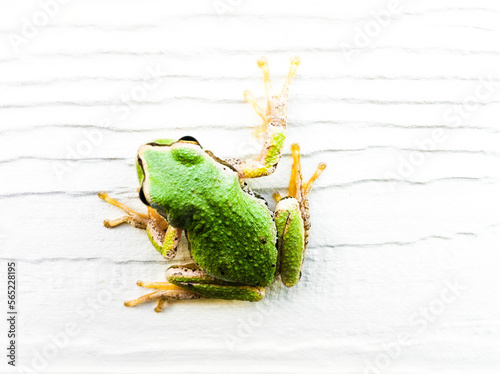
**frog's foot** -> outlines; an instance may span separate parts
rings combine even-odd
[[[265,57],[260,57],[256,62],[263,72],[264,84],[266,92],[266,110],[262,109],[257,103],[252,93],[248,90],[244,91],[244,96],[254,109],[257,114],[262,118],[264,129],[269,125],[275,124],[280,121],[282,126],[286,126],[286,120],[288,105],[288,99],[290,86],[300,62],[300,58],[296,57],[291,58],[291,65],[288,74],[281,92],[277,95],[274,95],[272,87],[268,62]]]
[[[123,210],[127,215],[117,219],[104,221],[104,226],[108,228],[112,228],[122,224],[127,223],[137,228],[146,230],[149,238],[153,245],[164,258],[171,259],[175,257],[182,233],[181,229],[175,228],[169,225],[168,222],[153,209],[148,206],[148,214],[138,213],[127,206],[111,198],[104,192],[99,192],[99,197],[105,201]]]
[[[320,163],[315,171],[309,180],[304,184],[303,182],[301,169],[300,156],[300,146],[294,142],[291,147],[293,162],[292,166],[291,177],[289,187],[289,196],[295,197],[299,202],[306,200],[312,189],[313,184],[321,174],[326,167],[326,163]]]
[[[286,132],[289,89],[294,76],[300,62],[298,57],[292,58],[290,69],[282,90],[277,96],[272,93],[272,89],[268,63],[266,57],[260,57],[257,62],[263,73],[267,102],[266,108],[262,109],[256,102],[255,98],[250,91],[245,91],[244,95],[247,101],[251,104],[255,111],[262,119],[264,123],[253,133],[257,135],[264,134],[264,144],[260,153],[255,159],[247,161],[233,160],[229,160],[236,168],[242,178],[249,178],[258,177],[271,174],[275,170],[276,166],[280,159]]]
[[[300,159],[300,148],[298,144],[292,144],[291,148],[293,161],[291,175],[288,192],[288,197],[293,197],[298,201],[304,223],[305,235],[305,244],[307,245],[308,234],[310,227],[310,221],[308,197],[312,189],[314,183],[326,167],[326,163],[320,163],[310,179],[305,183],[303,182]],[[272,195],[278,203],[282,199],[278,192]]]
[[[168,301],[173,300],[184,300],[201,298],[202,296],[196,293],[187,290],[174,284],[167,282],[146,282],[138,281],[137,285],[145,288],[156,289],[157,291],[144,295],[136,299],[124,302],[124,306],[131,307],[150,301],[157,300],[157,305],[154,312],[160,312]]]
[[[99,192],[98,196],[105,201],[110,204],[119,208],[124,211],[127,215],[117,219],[113,220],[106,220],[103,222],[105,227],[112,228],[122,224],[127,223],[137,228],[146,229],[148,223],[149,217],[148,215],[136,212],[124,204],[117,201],[117,200],[110,198],[106,192]]]

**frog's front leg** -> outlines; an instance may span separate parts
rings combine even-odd
[[[282,281],[286,286],[290,287],[294,285],[299,281],[309,236],[310,222],[308,196],[312,189],[312,185],[326,167],[326,164],[321,163],[307,183],[303,183],[300,162],[300,147],[296,144],[292,144],[292,150],[293,162],[288,195],[287,197],[283,198],[277,193],[273,195],[278,202],[274,214],[278,237],[277,245],[279,254],[279,259],[278,270],[280,273]]]
[[[138,281],[137,284],[142,287],[156,289],[157,291],[140,297],[131,301],[125,302],[125,306],[134,306],[149,301],[158,300],[158,304],[154,311],[160,312],[167,300],[176,300],[204,298],[250,301],[257,301],[261,300],[265,293],[264,287],[251,286],[219,280],[206,274],[198,267],[194,264],[188,264],[186,265],[175,265],[170,267],[167,271],[167,282],[151,282],[149,283]]]
[[[164,258],[171,259],[175,257],[179,243],[182,234],[182,230],[170,226],[166,220],[162,217],[153,209],[148,206],[148,214],[138,213],[127,206],[111,198],[105,192],[101,192],[97,195],[105,201],[123,210],[127,215],[117,219],[104,221],[104,226],[108,228],[112,228],[122,224],[127,223],[137,228],[145,229],[152,244]]]
[[[268,63],[266,57],[261,57],[258,61],[258,65],[263,71],[267,101],[267,105],[265,110],[259,107],[250,91],[245,91],[244,96],[264,122],[260,128],[260,132],[264,132],[264,143],[260,153],[255,159],[246,161],[234,159],[226,160],[238,170],[241,178],[251,178],[265,176],[273,173],[281,157],[286,132],[289,88],[301,59],[297,57],[291,58],[291,66],[283,88],[280,94],[276,95],[272,94],[272,89]]]

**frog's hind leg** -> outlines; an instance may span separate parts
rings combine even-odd
[[[156,290],[156,291],[142,296],[136,299],[125,302],[124,305],[130,307],[151,301],[158,301],[155,312],[160,312],[168,301],[173,300],[183,300],[205,298],[251,301],[259,301],[264,295],[264,290],[262,287],[250,286],[219,280],[210,276],[205,273],[194,264],[176,265],[170,267],[167,271],[167,282],[146,282],[138,281],[137,285],[142,287]]]
[[[292,151],[293,162],[288,194],[284,199],[277,193],[273,195],[278,203],[275,210],[275,219],[278,235],[279,266],[278,269],[281,275],[281,279],[286,286],[293,286],[299,281],[306,249],[308,242],[308,237],[310,226],[310,221],[308,197],[314,182],[325,168],[327,164],[321,163],[311,178],[307,183],[303,183],[300,161],[300,147],[296,144],[292,144]]]
[[[104,220],[104,226],[108,228],[113,228],[122,224],[127,223],[137,228],[146,230],[149,238],[154,247],[158,250],[164,258],[171,259],[175,257],[182,233],[182,230],[170,226],[166,220],[162,217],[153,209],[148,206],[148,214],[139,213],[122,203],[109,197],[106,192],[101,192],[97,195],[102,199],[110,204],[119,208],[124,211],[127,215],[117,219],[111,220]]]
[[[256,286],[250,286],[232,282],[225,281],[209,276],[194,264],[176,265],[170,267],[167,271],[167,278],[168,282],[175,284],[189,291],[194,292],[206,298],[249,301],[257,301],[261,300],[265,293],[264,288]]]
[[[282,90],[278,95],[273,95],[268,63],[266,57],[260,57],[257,62],[263,73],[267,101],[266,108],[262,109],[256,102],[251,92],[245,90],[244,95],[246,99],[252,106],[258,115],[262,118],[263,122],[256,133],[264,133],[264,143],[260,153],[255,159],[246,161],[236,160],[228,160],[238,171],[241,178],[253,178],[268,175],[274,172],[275,168],[281,157],[283,144],[285,139],[287,123],[288,97],[290,86],[300,61],[298,57],[292,58],[289,72]]]

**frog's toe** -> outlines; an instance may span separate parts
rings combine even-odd
[[[272,195],[276,202],[279,202],[282,198],[281,194],[278,192],[274,192],[276,193],[272,193],[274,194]]]
[[[252,93],[248,90],[244,91],[244,96],[248,103],[250,103],[253,108],[258,115],[264,120],[266,120],[266,117],[264,111],[257,103]]]
[[[126,307],[132,307],[147,302],[157,300],[158,302],[155,311],[160,312],[168,301],[173,300],[184,300],[201,298],[203,296],[200,295],[168,282],[147,282],[137,281],[137,285],[146,288],[156,289],[157,291],[144,295],[132,300],[123,302]]]
[[[106,192],[99,192],[98,195],[101,199],[112,205],[117,207],[124,211],[127,215],[117,219],[111,220],[104,220],[103,225],[108,228],[112,228],[122,224],[127,223],[133,226],[138,228],[145,229],[148,223],[148,215],[137,212],[126,205],[114,199],[110,198]]]
[[[322,162],[323,163],[320,163],[315,171],[307,183],[303,186],[305,196],[309,195],[312,189],[312,187],[314,183],[321,174],[326,167],[326,163]]]
[[[309,180],[305,183],[303,183],[300,158],[300,147],[297,143],[293,143],[291,147],[293,161],[290,181],[289,188],[289,196],[294,197],[300,202],[306,198],[311,191],[314,183],[318,178],[326,167],[326,163],[320,163],[315,171]]]

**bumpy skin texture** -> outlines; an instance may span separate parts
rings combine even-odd
[[[144,145],[139,151],[139,162],[146,177],[143,181],[143,191],[152,208],[165,217],[173,227],[186,230],[192,258],[199,267],[209,275],[218,279],[253,286],[266,286],[272,283],[276,271],[277,257],[275,224],[267,207],[263,201],[247,194],[241,188],[237,173],[226,166],[217,162],[196,144],[177,143],[172,145]]]
[[[167,281],[199,294],[205,297],[221,299],[249,301],[259,301],[264,296],[264,289],[260,287],[255,287],[236,284],[229,284],[224,281],[207,275],[193,263],[186,265],[172,265],[167,271]]]
[[[282,281],[287,287],[291,287],[298,283],[300,279],[304,253],[304,225],[298,201],[294,198],[289,197],[280,200],[276,207],[275,214],[275,222],[278,234],[278,249],[280,252],[280,262],[279,266]]]
[[[174,284],[178,284],[182,286],[186,289],[194,292],[205,297],[219,299],[249,301],[260,301],[264,294],[264,289],[257,290],[253,287],[247,286],[241,286],[239,287],[227,285],[223,286],[219,285],[199,284],[191,283],[185,284],[173,282]]]
[[[327,165],[322,162],[307,182],[303,182],[300,163],[300,149],[297,143],[291,146],[293,161],[288,196],[282,199],[278,192],[273,195],[278,203],[273,216],[262,198],[245,186],[244,179],[266,176],[274,172],[281,157],[286,134],[289,87],[300,62],[299,58],[292,58],[289,72],[280,94],[273,94],[267,61],[263,56],[257,62],[263,73],[267,102],[265,109],[259,106],[250,91],[245,91],[244,96],[264,122],[257,132],[264,133],[263,146],[258,156],[250,160],[230,159],[221,160],[210,152],[204,151],[192,136],[184,136],[178,140],[160,139],[142,146],[138,151],[137,171],[141,187],[139,194],[141,201],[148,206],[148,214],[142,214],[111,198],[104,192],[99,193],[100,198],[124,211],[127,215],[117,219],[103,221],[106,227],[111,228],[126,223],[146,231],[155,248],[167,259],[174,258],[183,230],[189,242],[191,256],[195,263],[181,266],[171,266],[167,271],[167,282],[137,282],[139,286],[158,290],[125,303],[126,306],[134,306],[150,300],[159,300],[155,311],[160,311],[167,300],[187,299],[202,297],[237,300],[258,301],[264,296],[264,289],[280,274],[284,285],[292,286],[299,281],[310,226],[307,196],[314,182]]]

